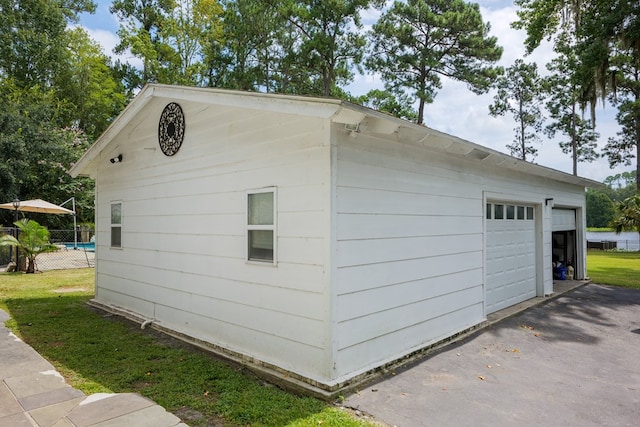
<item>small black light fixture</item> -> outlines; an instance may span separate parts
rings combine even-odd
[[[123,157],[122,154],[119,154],[119,155],[110,159],[110,162],[113,164],[122,162]]]
[[[551,198],[545,198],[545,206],[549,206],[549,205],[553,206],[553,200],[555,199]]]

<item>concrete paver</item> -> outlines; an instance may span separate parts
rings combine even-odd
[[[412,365],[391,373],[377,383],[371,384],[346,399],[345,405],[369,414],[379,421],[392,425],[406,427],[429,426],[516,426],[520,425],[557,426],[637,426],[640,419],[640,304],[640,291],[590,284],[508,318],[497,320],[487,328]]]
[[[134,393],[114,394],[98,394],[89,396],[69,386],[51,364],[45,360],[29,346],[20,340],[3,325],[10,317],[0,309],[0,426],[25,427],[109,427],[121,426],[142,427],[182,427],[187,426],[180,419],[152,401]]]

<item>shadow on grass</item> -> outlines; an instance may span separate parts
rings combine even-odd
[[[30,345],[53,364],[76,387],[88,394],[99,392],[137,392],[155,401],[193,426],[248,425],[282,426],[323,411],[327,406],[317,399],[293,395],[263,382],[241,367],[231,365],[183,343],[155,333],[141,331],[139,326],[90,308],[85,304],[90,297],[84,295],[63,294],[48,298],[12,299],[5,301],[13,319],[8,324]]]

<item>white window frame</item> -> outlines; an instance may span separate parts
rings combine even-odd
[[[123,247],[122,243],[123,233],[123,205],[122,201],[112,201],[110,204],[109,216],[109,220],[110,225],[109,230],[109,240],[110,248],[115,249],[122,249]],[[120,205],[120,223],[112,223],[112,210],[114,205]],[[120,246],[113,246],[113,231],[115,227],[120,228]]]
[[[266,188],[254,189],[246,191],[245,204],[246,233],[245,240],[245,255],[247,263],[253,263],[265,265],[277,265],[277,240],[277,187],[264,187]],[[249,204],[250,194],[273,193],[273,224],[269,225],[253,225],[249,224]],[[272,231],[273,235],[273,260],[254,259],[249,257],[250,231],[258,230]]]

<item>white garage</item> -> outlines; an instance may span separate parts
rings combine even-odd
[[[485,309],[488,314],[521,302],[536,296],[536,224],[533,206],[513,203],[495,202],[486,204],[486,272],[485,276],[486,284]]]
[[[96,179],[96,295],[90,304],[200,345],[269,374],[277,380],[328,397],[341,391],[485,322],[487,314],[528,299],[554,293],[553,262],[572,259],[577,280],[586,277],[585,232],[585,187],[601,184],[520,160],[486,147],[344,101],[202,88],[148,85],[136,97],[72,169],[72,176],[87,175]],[[553,216],[564,221],[563,229],[552,227]]]

